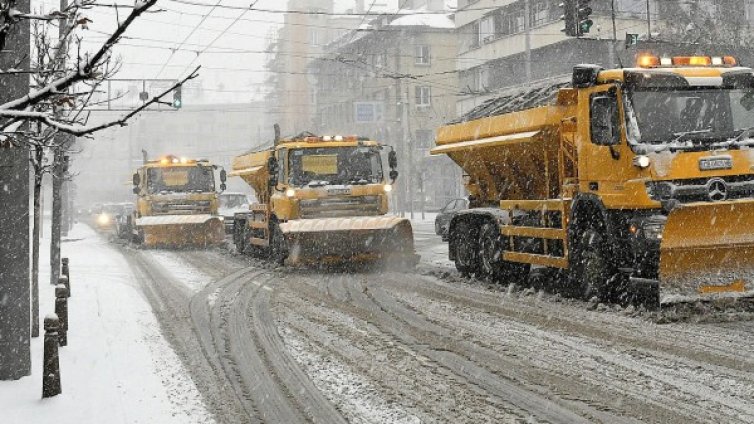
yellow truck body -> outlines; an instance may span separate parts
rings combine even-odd
[[[208,162],[168,156],[158,160],[148,161],[136,171],[133,177],[134,192],[137,196],[135,209],[129,221],[130,234],[135,241],[149,247],[202,247],[221,244],[224,240],[224,226],[222,218],[218,214],[218,195],[215,188],[214,166]]]
[[[347,260],[371,261],[380,258],[394,258],[415,263],[412,228],[409,220],[388,214],[388,196],[397,175],[393,158],[390,174],[383,170],[381,152],[385,147],[374,141],[356,137],[330,137],[304,136],[296,138],[280,140],[271,148],[250,152],[233,159],[231,175],[240,177],[254,189],[258,202],[251,205],[248,213],[237,213],[234,219],[234,240],[237,250],[271,258],[276,262],[307,263],[340,262]]]
[[[566,269],[566,282],[578,295],[636,301],[655,306],[665,303],[723,297],[747,297],[754,294],[754,157],[754,74],[751,69],[737,66],[732,58],[702,56],[673,58],[639,57],[637,68],[605,70],[593,65],[575,66],[571,83],[554,84],[520,95],[490,101],[459,121],[439,128],[432,154],[446,154],[466,171],[472,209],[454,217],[450,225],[450,257],[462,273],[499,278],[521,278],[532,265]]]

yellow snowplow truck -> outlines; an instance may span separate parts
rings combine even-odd
[[[224,226],[222,218],[218,214],[218,195],[216,191],[214,173],[218,167],[205,160],[196,160],[177,157],[170,155],[157,160],[146,161],[133,175],[133,192],[137,195],[136,206],[127,225],[134,241],[149,247],[159,246],[170,247],[201,247],[220,244],[224,241]],[[220,170],[220,192],[225,189],[225,170]]]
[[[255,190],[258,203],[250,204],[249,211],[234,214],[233,240],[237,250],[280,263],[284,262],[318,264],[348,261],[371,262],[378,259],[394,260],[412,265],[416,263],[411,223],[407,219],[388,215],[388,198],[398,174],[396,153],[391,148],[388,154],[389,174],[384,171],[382,153],[387,147],[369,139],[352,136],[315,136],[307,133],[290,139],[276,139],[273,147],[247,153],[233,159],[231,175],[240,177]]]
[[[594,65],[575,66],[571,80],[487,101],[458,121],[439,128],[432,154],[446,154],[466,171],[472,209],[455,215],[449,228],[449,255],[461,273],[510,280],[524,276],[533,265],[565,270],[564,282],[578,295],[628,301],[638,301],[651,306],[724,297],[740,298],[754,295],[754,74],[751,69],[737,66],[735,58],[702,56],[664,57],[641,55],[633,68],[607,70]]]

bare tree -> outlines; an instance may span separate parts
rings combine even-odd
[[[93,0],[74,0],[64,9],[44,14],[22,13],[15,9],[16,0],[0,0],[0,50],[4,49],[6,38],[13,30],[15,24],[22,20],[31,20],[33,45],[30,69],[20,69],[16,66],[0,70],[0,75],[30,74],[30,93],[0,105],[0,142],[27,146],[30,151],[30,161],[34,176],[33,198],[32,267],[32,337],[39,335],[39,311],[38,298],[42,184],[44,175],[49,173],[55,178],[63,178],[62,173],[52,172],[60,164],[54,162],[65,155],[57,154],[70,147],[60,135],[87,137],[100,130],[114,126],[125,126],[130,118],[156,103],[163,103],[162,98],[187,81],[198,76],[198,67],[173,85],[122,116],[97,124],[89,125],[89,108],[96,105],[102,84],[115,75],[120,67],[120,62],[114,58],[111,51],[132,23],[155,4],[157,0],[137,0],[131,7],[115,6],[116,10],[125,9],[129,11],[122,21],[118,13],[116,29],[95,52],[83,52],[82,41],[90,20],[85,13],[94,7],[112,7],[97,3]],[[59,246],[54,243],[51,250],[59,252]],[[53,28],[57,34],[49,34]],[[53,277],[58,274],[54,268]]]
[[[719,0],[714,2],[709,0],[680,0],[676,2],[658,2],[660,15],[673,18],[666,20],[667,29],[660,37],[665,41],[695,44],[711,44],[733,46],[751,46],[754,42],[754,37],[750,29],[746,11],[748,1],[742,0]]]

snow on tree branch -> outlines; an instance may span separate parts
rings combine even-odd
[[[13,7],[17,0],[0,0],[0,46],[4,43],[5,37],[13,28],[13,24],[21,19],[32,19],[32,26],[35,57],[30,70],[11,68],[0,71],[0,75],[26,73],[31,75],[32,83],[30,93],[0,105],[0,133],[8,134],[9,128],[17,128],[27,122],[37,122],[53,128],[57,131],[82,136],[110,126],[124,125],[127,119],[154,103],[167,93],[163,93],[120,119],[96,126],[87,126],[84,112],[100,85],[115,74],[119,68],[119,62],[113,60],[111,51],[138,17],[156,4],[157,0],[136,0],[124,20],[118,19],[116,28],[96,51],[89,53],[81,53],[82,36],[76,30],[86,30],[91,20],[81,12],[96,6],[95,0],[76,0],[63,10],[44,14],[22,13]],[[51,36],[49,21],[59,21],[60,36]],[[190,75],[177,83],[176,87],[198,75],[195,69]],[[75,90],[79,85],[85,90]]]
[[[0,109],[0,116],[16,119],[21,119],[31,121],[38,121],[61,132],[67,133],[76,136],[85,136],[104,129],[115,126],[125,126],[130,118],[154,104],[161,103],[161,99],[186,82],[197,77],[198,77],[199,65],[189,75],[175,83],[170,87],[135,109],[117,119],[97,125],[88,126],[75,123],[65,123],[58,119],[53,118],[50,113],[25,110],[21,111],[17,110],[4,110]]]

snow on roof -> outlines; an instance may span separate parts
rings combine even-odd
[[[451,29],[455,28],[455,25],[449,14],[439,13],[437,14],[408,14],[394,20],[387,25],[392,26],[423,26],[442,29]]]

